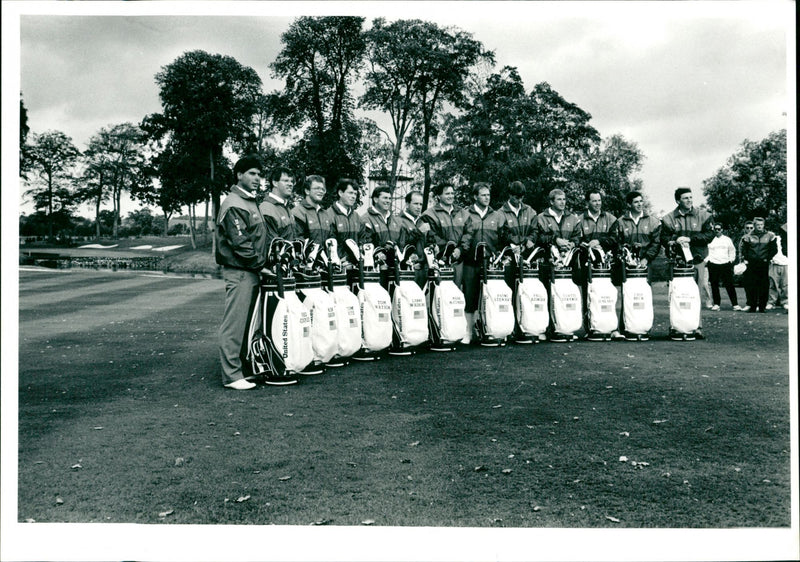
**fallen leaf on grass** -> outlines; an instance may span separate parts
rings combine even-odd
[[[291,476],[281,476],[283,477],[279,477],[278,480],[282,481],[286,481],[292,478]]]
[[[171,509],[163,512],[161,512],[157,515],[161,518],[164,518],[174,513],[174,510]]]
[[[284,416],[289,417],[291,417],[295,414],[291,413],[285,413]]]
[[[474,469],[475,472],[481,472],[489,470],[484,466],[482,465],[479,466],[476,466]]]
[[[510,474],[512,471],[512,469],[506,468],[508,469],[503,469],[502,472],[504,474]]]
[[[655,424],[659,424],[667,422],[669,420],[663,419],[661,420],[654,420],[653,423]]]
[[[238,436],[241,435],[239,431],[237,431],[233,433],[234,436]]]
[[[249,495],[244,495],[246,496],[241,496],[235,500],[237,503],[241,503],[250,499],[252,497]]]
[[[350,466],[355,467],[357,466],[357,463],[350,461],[349,460],[346,464]]]
[[[538,506],[533,506],[532,510],[536,512],[541,510],[541,507],[537,505]]]
[[[83,468],[81,464],[80,463],[76,463],[69,468],[74,469],[79,469]]]
[[[629,432],[625,431],[621,432],[618,434],[626,437],[628,437],[630,436]]]
[[[606,520],[607,519],[610,521],[615,522],[617,523],[621,521],[617,518],[610,516],[606,516]]]
[[[185,463],[185,459],[182,457],[178,457],[177,459],[176,457],[174,464],[176,467],[179,466],[183,465]]]
[[[60,497],[56,497],[55,503],[58,505],[62,505],[64,502],[64,500]]]
[[[498,404],[491,407],[494,409],[501,408],[502,406],[501,404]]]
[[[24,521],[27,523],[34,523],[36,522],[35,519],[31,518],[28,518]]]
[[[94,429],[92,430],[101,430],[105,428],[102,426],[97,426],[92,428]]]
[[[311,525],[317,526],[321,525],[325,525],[329,524],[333,522],[333,520],[329,519],[321,519],[311,523]]]
[[[376,522],[374,520],[368,519],[361,522],[362,525],[372,525]]]
[[[620,456],[619,459],[620,462],[627,462],[628,460],[629,459],[625,456]]]
[[[414,441],[416,442],[409,443],[408,446],[412,447],[417,446],[420,444],[420,441]]]

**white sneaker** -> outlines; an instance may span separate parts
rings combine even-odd
[[[231,383],[223,385],[227,388],[230,388],[236,390],[248,390],[256,387],[257,385],[244,379],[239,379]]]
[[[775,308],[774,305],[770,304],[767,304],[765,308],[767,310],[771,310]]]
[[[713,309],[713,305],[710,303],[708,304],[706,304],[706,308],[709,309]]]
[[[783,304],[783,308],[786,310],[790,309],[789,308],[789,307],[788,303],[784,303],[786,304]]]
[[[741,311],[746,312],[747,312],[752,308],[749,306],[743,306],[745,307],[741,307]]]
[[[715,304],[711,308],[712,311],[718,311],[720,310],[720,306]]]
[[[742,311],[743,309],[742,307],[738,305],[734,305],[733,308],[734,311]]]

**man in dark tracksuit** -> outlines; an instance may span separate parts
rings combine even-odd
[[[386,185],[380,185],[374,189],[371,195],[371,206],[360,216],[366,230],[367,242],[372,243],[375,249],[382,249],[388,252],[395,252],[396,241],[394,234],[390,230],[393,216],[391,212],[392,195],[391,188]],[[388,289],[389,279],[389,271],[383,268],[380,272],[382,286]]]
[[[516,181],[509,186],[509,199],[496,212],[502,216],[503,222],[501,226],[502,240],[498,240],[502,244],[513,244],[520,246],[520,250],[531,250],[536,244],[536,212],[533,208],[522,201],[525,193],[524,183]],[[517,264],[513,261],[506,269],[505,279],[510,288],[514,289],[517,270]]]
[[[641,266],[646,267],[655,260],[661,249],[660,241],[661,221],[655,217],[649,215],[644,210],[642,194],[636,191],[627,193],[626,200],[629,209],[618,219],[613,223],[606,238],[600,240],[605,250],[620,252],[622,247],[627,246],[633,251],[637,250]],[[616,262],[612,269],[612,280],[617,287],[621,286],[626,263]],[[620,331],[624,332],[624,315],[620,308]],[[612,334],[616,340],[620,337],[616,334]],[[650,270],[648,268],[648,283]]]
[[[476,183],[472,191],[475,203],[466,209],[467,215],[464,231],[461,241],[461,252],[464,257],[463,290],[466,302],[465,307],[465,314],[467,321],[467,336],[462,343],[470,343],[473,329],[475,324],[480,295],[480,280],[479,275],[481,264],[476,258],[476,249],[479,243],[484,242],[488,245],[485,249],[489,256],[498,248],[498,232],[504,220],[502,215],[498,215],[489,207],[490,197],[490,186],[486,183]]]
[[[415,280],[420,287],[424,287],[427,277],[427,264],[424,252],[426,244],[426,236],[430,231],[430,225],[420,219],[423,195],[420,191],[413,190],[408,192],[405,198],[406,204],[405,210],[400,214],[391,216],[389,228],[390,232],[390,237],[402,250],[409,246],[413,246],[413,254],[420,267],[415,276]]]
[[[258,208],[264,218],[267,231],[267,246],[276,238],[293,242],[297,237],[294,217],[291,212],[289,206],[293,191],[294,177],[288,169],[280,167],[272,171],[270,175],[270,182],[271,190]]]
[[[695,277],[702,294],[705,290],[706,279],[705,268],[705,260],[708,254],[708,243],[714,238],[713,219],[707,211],[694,207],[691,189],[684,187],[675,189],[674,197],[678,205],[674,211],[662,217],[661,242],[668,254],[670,250],[681,250],[675,246],[689,247],[695,268]],[[698,339],[703,339],[702,326],[702,316],[700,326],[694,336]]]
[[[777,253],[778,249],[776,234],[765,230],[765,220],[761,216],[753,219],[754,231],[742,239],[742,252],[745,264],[750,272],[750,277],[753,305],[747,312],[765,312],[769,295],[769,262]]]
[[[326,212],[330,222],[331,236],[337,240],[339,257],[344,258],[347,254],[345,250],[345,241],[350,239],[359,245],[371,241],[371,237],[367,231],[361,217],[354,211],[358,194],[355,181],[348,179],[341,179],[337,182],[336,189],[338,198]]]
[[[544,249],[549,255],[551,246],[555,245],[562,253],[576,246],[575,230],[579,223],[579,216],[566,210],[566,194],[560,189],[553,189],[549,194],[550,207],[536,216],[536,244]],[[540,271],[541,280],[549,290],[549,285],[552,280],[552,266],[548,263],[544,263]]]
[[[325,179],[318,175],[309,175],[303,183],[303,194],[304,198],[293,207],[291,213],[295,220],[296,233],[298,238],[309,240],[323,247],[325,242],[330,236],[330,216],[320,207],[326,193]]]
[[[226,292],[225,306],[219,332],[219,342],[222,371],[222,382],[227,387],[242,391],[252,388],[256,385],[246,380],[243,371],[242,359],[246,352],[246,333],[253,304],[259,289],[259,273],[266,261],[267,241],[267,229],[256,203],[255,197],[260,185],[263,166],[257,156],[248,156],[239,160],[233,168],[237,181],[221,204],[216,222],[216,262],[221,265]]]
[[[434,189],[434,194],[438,200],[436,204],[423,212],[419,220],[429,225],[430,229],[426,234],[426,244],[435,243],[439,251],[443,251],[449,242],[455,243],[456,247],[452,254],[452,261],[454,273],[454,283],[461,288],[463,275],[463,263],[460,244],[464,229],[466,217],[466,212],[454,205],[455,190],[452,185],[445,183],[437,185]]]
[[[589,252],[596,248],[602,248],[601,240],[607,236],[610,229],[616,218],[612,214],[602,210],[602,195],[598,189],[589,189],[585,195],[587,210],[579,216],[579,221],[576,226],[571,237],[579,246],[583,257],[588,257]],[[588,281],[589,273],[588,268],[592,266],[582,259],[578,266],[580,285],[583,295],[583,312],[586,316],[588,308]]]

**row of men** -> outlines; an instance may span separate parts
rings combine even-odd
[[[314,175],[306,177],[301,186],[302,199],[290,209],[295,180],[288,168],[275,168],[268,177],[268,193],[259,204],[263,166],[257,156],[245,156],[233,166],[237,182],[222,203],[216,221],[216,261],[221,265],[226,288],[226,300],[220,331],[220,353],[224,386],[242,390],[255,385],[246,380],[241,366],[246,346],[244,335],[259,285],[259,273],[265,264],[268,246],[273,239],[307,239],[322,245],[329,238],[335,238],[341,248],[348,239],[382,248],[413,246],[421,259],[423,245],[435,244],[440,249],[451,243],[457,245],[452,255],[457,284],[462,288],[466,301],[466,313],[470,335],[479,302],[479,269],[475,248],[482,243],[490,253],[512,243],[528,249],[536,246],[569,251],[577,246],[610,250],[623,245],[636,248],[643,267],[657,258],[661,247],[683,246],[690,250],[699,280],[703,279],[709,244],[715,236],[713,220],[707,211],[694,207],[690,188],[680,188],[675,191],[676,209],[661,220],[645,212],[641,193],[633,192],[626,196],[628,209],[619,219],[602,209],[602,193],[591,189],[586,195],[587,210],[579,214],[567,211],[564,191],[556,189],[549,193],[549,207],[539,214],[522,201],[526,190],[521,182],[511,183],[508,200],[497,210],[492,209],[489,183],[477,183],[472,188],[473,204],[463,208],[455,206],[455,187],[446,183],[435,187],[436,204],[422,212],[422,193],[413,190],[406,197],[406,208],[398,216],[391,213],[391,188],[380,186],[371,193],[371,207],[361,216],[355,210],[358,194],[357,183],[343,178],[336,183],[336,201],[326,210],[321,205],[327,191],[324,178]],[[766,267],[773,255],[774,235],[755,232],[747,237],[742,248],[752,272]],[[769,282],[765,276],[764,283],[753,284],[758,306],[765,308]],[[542,266],[542,279],[547,285],[551,268]],[[508,267],[507,280],[513,279],[513,267]]]

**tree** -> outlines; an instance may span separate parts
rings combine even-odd
[[[286,80],[278,106],[285,127],[307,127],[302,138],[290,151],[290,157],[302,165],[303,169],[324,175],[330,187],[341,177],[348,177],[360,182],[362,178],[362,156],[358,153],[360,129],[353,119],[354,102],[350,89],[363,64],[365,45],[362,29],[364,17],[333,16],[329,17],[302,17],[295,20],[281,38],[284,47],[270,66],[275,76]]]
[[[758,216],[765,216],[769,230],[776,230],[787,221],[787,131],[783,129],[772,133],[760,141],[744,140],[739,150],[729,158],[724,166],[717,171],[715,175],[703,181],[703,190],[709,207],[717,220],[729,226],[741,226],[745,220]]]
[[[589,123],[591,116],[574,104],[566,101],[546,83],[539,84],[527,95],[516,67],[507,67],[487,78],[483,91],[479,90],[466,105],[463,114],[445,121],[445,149],[441,156],[442,166],[436,175],[441,179],[456,180],[456,183],[490,182],[493,187],[493,199],[497,201],[505,199],[508,184],[518,179],[528,186],[527,202],[538,210],[548,206],[547,195],[552,188],[558,187],[567,192],[569,201],[583,195],[574,180],[584,173],[600,140],[599,134]]]
[[[431,186],[432,142],[438,131],[437,121],[441,116],[446,102],[460,108],[465,100],[465,91],[471,67],[485,61],[494,61],[494,54],[490,51],[484,51],[481,43],[473,39],[471,34],[453,27],[442,28],[433,23],[414,21],[393,25],[388,32],[379,20],[375,20],[379,27],[378,33],[384,43],[393,35],[399,41],[404,28],[412,34],[406,49],[400,52],[407,62],[394,69],[385,57],[385,72],[394,71],[397,82],[381,99],[380,91],[375,91],[374,104],[383,99],[384,108],[393,108],[399,126],[404,126],[403,115],[406,110],[405,96],[411,89],[411,97],[407,104],[413,103],[415,114],[414,120],[417,149],[415,153],[417,160],[421,162],[424,170],[423,207],[427,206]],[[399,150],[401,139],[397,137],[395,150]],[[409,62],[416,66],[408,68]]]
[[[172,156],[199,166],[186,185],[196,189],[202,177],[206,179],[202,197],[189,193],[183,201],[191,206],[211,196],[214,217],[218,212],[222,189],[228,178],[218,178],[217,167],[224,162],[223,147],[229,141],[241,142],[251,131],[253,116],[257,113],[261,92],[261,80],[255,70],[241,64],[231,56],[213,55],[201,50],[184,53],[155,76],[164,113],[148,116],[143,123],[152,139],[171,136]]]
[[[30,131],[30,128],[28,124],[28,113],[23,101],[21,92],[20,95],[20,128],[19,151],[19,176],[24,179],[27,179],[27,173],[30,165],[29,148],[27,144],[27,138]]]
[[[153,233],[155,231],[154,218],[149,208],[142,208],[129,213],[126,221],[130,234],[134,236],[145,236]]]
[[[78,199],[95,203],[96,216],[99,216],[101,203],[111,198],[113,205],[113,210],[115,217],[112,236],[117,239],[120,222],[120,210],[121,194],[125,191],[131,192],[137,190],[139,185],[145,180],[143,172],[144,166],[144,133],[139,127],[129,122],[103,128],[91,138],[83,155],[85,164],[83,177],[86,183],[77,192]],[[96,235],[100,237],[99,221]]]
[[[73,202],[69,184],[73,179],[71,168],[76,162],[80,154],[79,150],[74,146],[70,137],[59,131],[49,131],[35,136],[29,150],[31,170],[37,172],[38,180],[33,180],[33,186],[25,194],[31,196],[36,209],[45,210],[48,218],[48,236],[53,238],[54,212],[68,209]]]
[[[644,155],[636,143],[627,140],[621,135],[614,135],[602,141],[601,145],[590,155],[588,167],[578,173],[572,185],[575,190],[575,195],[585,194],[586,190],[593,188],[601,190],[603,194],[603,209],[617,216],[621,215],[627,207],[625,196],[632,191],[643,191],[642,179],[634,176],[641,171]]]

